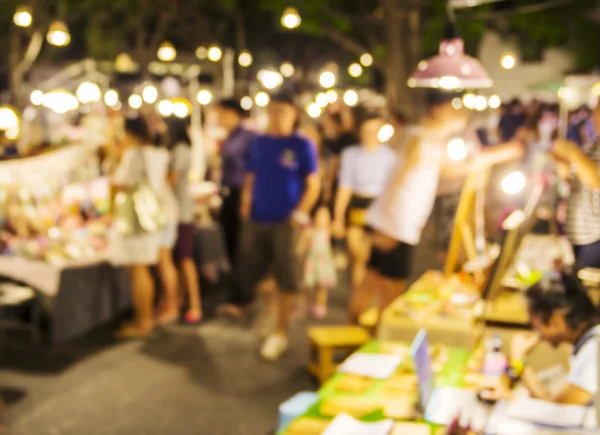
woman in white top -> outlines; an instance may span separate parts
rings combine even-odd
[[[362,121],[359,128],[359,135],[361,144],[348,148],[342,153],[339,177],[339,184],[336,196],[334,212],[334,233],[341,238],[345,232],[352,261],[352,286],[359,286],[364,279],[369,253],[369,240],[364,230],[366,223],[366,211],[374,200],[382,193],[390,173],[396,162],[396,153],[386,144],[381,144],[378,138],[378,133],[385,121],[378,115],[368,115]]]
[[[112,184],[115,191],[130,189],[146,179],[159,197],[169,216],[169,224],[159,232],[130,236],[121,235],[115,227],[111,228],[109,246],[109,259],[113,264],[128,267],[131,278],[132,296],[135,314],[135,322],[122,328],[119,333],[120,338],[139,338],[147,336],[155,326],[154,305],[155,285],[149,270],[150,266],[158,265],[167,301],[177,300],[177,275],[172,259],[172,250],[177,233],[177,209],[173,194],[167,183],[169,153],[165,150],[148,145],[151,141],[146,121],[140,117],[126,119],[120,162],[112,177]],[[165,306],[158,321],[164,323],[172,313],[172,307]]]

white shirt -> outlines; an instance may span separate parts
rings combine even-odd
[[[152,187],[165,208],[171,222],[177,222],[178,218],[178,208],[177,201],[167,181],[170,159],[170,155],[168,151],[163,148],[148,146],[135,148],[128,148],[123,155],[119,164],[112,177],[113,184],[126,187],[133,187],[145,179]]]
[[[567,378],[567,383],[586,391],[593,395],[597,393],[598,371],[598,336],[600,336],[600,325],[596,325],[592,330],[593,337],[588,340],[581,348],[578,353],[571,356],[570,361],[570,369]]]
[[[339,186],[350,189],[355,194],[363,197],[372,198],[378,197],[382,193],[390,173],[394,166],[398,155],[387,144],[380,144],[377,149],[369,150],[360,145],[350,147],[343,151],[341,158],[339,181]]]
[[[393,192],[387,192],[395,187],[388,181],[383,193],[372,205],[368,212],[367,221],[372,228],[391,238],[404,243],[415,246],[419,244],[422,232],[432,211],[434,205],[442,163],[444,159],[444,148],[441,144],[419,140],[419,162],[405,174],[402,185]],[[401,155],[390,175],[390,179],[394,178],[398,172],[404,170],[405,158]],[[415,137],[420,135],[421,130],[417,128],[411,128],[406,137],[406,144],[410,143]],[[402,148],[402,153],[406,151],[407,145]]]

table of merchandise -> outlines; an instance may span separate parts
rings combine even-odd
[[[480,300],[480,292],[469,280],[466,276],[462,277],[458,275],[446,276],[442,273],[437,271],[427,271],[410,287],[406,293],[395,300],[383,313],[378,335],[380,340],[403,341],[411,341],[422,327],[428,330],[430,343],[440,343],[450,346],[470,348],[474,348],[481,337],[482,329],[477,326],[476,308]]]
[[[428,425],[415,411],[414,418],[394,418],[393,414],[398,411],[394,406],[402,408],[399,412],[403,415],[406,406],[415,409],[416,389],[411,394],[408,390],[417,387],[412,385],[402,385],[402,379],[408,379],[409,364],[408,344],[376,341],[371,341],[356,352],[360,353],[385,355],[401,354],[405,357],[395,373],[387,380],[362,378],[363,386],[359,377],[338,372],[318,390],[318,401],[301,417],[295,421],[303,419],[323,420],[324,424],[334,419],[336,412],[331,409],[342,405],[343,400],[359,399],[367,409],[373,408],[362,415],[354,415],[360,420],[366,422],[374,422],[390,418],[398,422],[409,420],[419,424]],[[446,348],[447,356],[445,363],[436,375],[435,382],[437,387],[463,387],[465,382],[472,351],[464,348]],[[277,435],[291,435],[290,428],[293,424],[289,427],[280,430]],[[355,392],[351,392],[353,381],[357,387]],[[341,390],[342,384],[346,384]]]

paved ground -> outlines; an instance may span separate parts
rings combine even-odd
[[[220,435],[266,435],[275,428],[278,404],[298,391],[315,389],[315,385],[307,373],[308,345],[305,333],[307,324],[305,320],[294,325],[292,350],[275,365],[262,362],[258,356],[259,337],[249,328],[232,325],[222,321],[212,321],[198,328],[172,327],[159,332],[153,339],[146,342],[116,343],[109,337],[111,329],[107,328],[80,342],[50,350],[28,351],[10,351],[0,362],[0,392],[9,402],[7,421],[11,435],[187,435],[191,434]],[[344,323],[347,291],[340,289],[332,295],[329,323]],[[416,260],[415,276],[432,264],[432,250],[422,249]]]

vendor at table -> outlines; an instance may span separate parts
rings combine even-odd
[[[600,334],[600,327],[597,309],[579,280],[572,275],[557,272],[551,276],[547,276],[527,291],[527,298],[531,322],[536,334],[520,333],[513,337],[511,349],[511,365],[515,373],[534,398],[563,404],[588,405],[593,401],[597,390],[598,352],[597,338]],[[538,379],[532,368],[527,365],[527,356],[542,339],[557,347],[565,342],[573,345],[569,371],[564,388],[556,395],[552,395]]]

